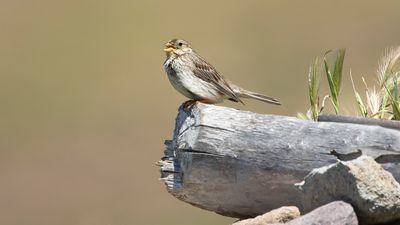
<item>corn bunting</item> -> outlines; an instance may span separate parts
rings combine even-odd
[[[226,99],[236,102],[244,103],[240,98],[249,98],[259,100],[270,104],[281,105],[277,99],[258,93],[246,90],[232,83],[217,72],[217,71],[211,64],[206,61],[192,49],[189,43],[181,39],[174,39],[165,44],[165,50],[167,57],[164,64],[164,68],[173,87],[182,94],[190,99],[189,104],[193,104],[197,101],[210,104],[213,104],[221,102]]]

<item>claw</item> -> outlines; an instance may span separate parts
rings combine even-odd
[[[189,100],[183,103],[183,108],[185,109],[189,109],[193,107],[197,102],[196,100]]]

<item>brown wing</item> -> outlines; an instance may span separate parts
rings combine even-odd
[[[193,54],[188,54],[188,55],[191,59],[194,65],[194,69],[193,71],[194,73],[197,77],[206,81],[213,84],[222,94],[226,95],[230,99],[234,101],[243,103],[235,93],[223,76],[221,76],[213,66],[207,62],[196,53],[194,51]]]

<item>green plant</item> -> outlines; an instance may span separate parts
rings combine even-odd
[[[394,86],[392,90],[393,91],[391,91],[387,89],[388,94],[390,98],[390,105],[392,106],[392,110],[393,120],[400,120],[400,100],[399,93],[398,88],[399,90],[398,84],[398,80],[396,79],[394,79]]]
[[[306,114],[300,113],[296,116],[302,119],[314,120],[316,121],[318,117],[320,111],[319,104],[319,94],[318,96],[319,90],[320,76],[318,72],[319,61],[319,57],[316,57],[313,63],[310,65],[308,75],[308,91],[310,103],[310,108],[308,109]]]
[[[332,50],[327,51],[323,56],[323,60],[325,71],[328,81],[330,89],[331,95],[325,95],[320,106],[319,91],[320,81],[321,75],[320,71],[321,63],[319,57],[316,57],[314,61],[310,66],[308,76],[308,90],[310,103],[310,107],[305,115],[301,113],[297,113],[299,118],[313,120],[317,120],[319,115],[324,108],[325,103],[326,99],[330,97],[337,115],[339,108],[339,103],[338,98],[340,91],[342,76],[342,70],[344,59],[345,53],[345,49],[339,49],[334,64],[333,70],[329,67],[326,57]]]
[[[353,79],[351,72],[350,70],[350,76],[352,84],[354,94],[356,99],[357,104],[358,108],[357,106],[359,112],[363,117],[367,117],[368,115],[368,110],[363,101],[361,97],[357,91],[356,90]]]
[[[333,65],[333,69],[329,66],[326,57],[330,52],[333,52],[331,50],[327,51],[324,55],[324,60],[323,58],[325,71],[327,77],[330,90],[330,98],[334,108],[336,114],[340,113],[339,112],[339,102],[338,98],[340,93],[342,77],[342,72],[345,54],[345,49],[339,49],[336,55],[336,59]]]
[[[368,86],[364,78],[362,76],[362,80],[365,86],[365,91],[367,106],[366,108],[361,98],[355,89],[353,80],[352,78],[353,87],[359,111],[363,116],[368,117],[382,119],[389,119],[400,120],[399,90],[400,62],[400,47],[387,50],[380,60],[377,72],[377,85]]]
[[[318,60],[319,62],[318,56],[314,61],[314,62],[310,67],[308,77],[309,77],[308,81],[308,85],[310,101],[310,109],[311,117],[313,120],[317,120],[319,112],[319,95],[318,97],[319,87],[320,77],[318,74]]]
[[[377,84],[372,86],[368,86],[366,80],[362,76],[362,81],[365,87],[365,101],[356,89],[351,71],[350,72],[350,78],[352,83],[353,91],[356,100],[358,113],[363,116],[372,118],[400,120],[400,98],[399,94],[400,72],[400,47],[388,49],[380,59],[377,74]],[[319,74],[320,61],[318,56],[314,61],[309,70],[308,77],[308,89],[310,101],[310,107],[306,114],[298,113],[298,117],[304,119],[317,120],[319,115],[324,107],[325,100],[330,97],[335,113],[339,114],[339,96],[341,89],[343,65],[346,49],[339,49],[336,54],[336,58],[331,66],[328,62],[327,57],[332,50],[327,51],[323,57],[323,66],[328,82],[330,91],[330,95],[325,96],[320,106],[319,101],[320,72]]]

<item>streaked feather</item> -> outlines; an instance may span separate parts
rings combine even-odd
[[[193,54],[186,54],[183,56],[189,57],[192,62],[193,62],[194,66],[193,73],[199,78],[203,80],[211,83],[223,94],[234,101],[243,103],[226,80],[225,80],[223,76],[219,74],[215,68],[195,52],[191,53]]]
[[[248,91],[240,87],[235,85],[218,73],[216,69],[204,59],[194,51],[186,41],[179,39],[173,39],[166,44],[167,59],[164,64],[164,68],[168,75],[170,81],[174,88],[187,97],[194,100],[204,101],[210,103],[217,103],[226,99],[244,104],[240,98],[250,98],[273,104],[280,105],[279,101],[274,98],[254,92]]]

